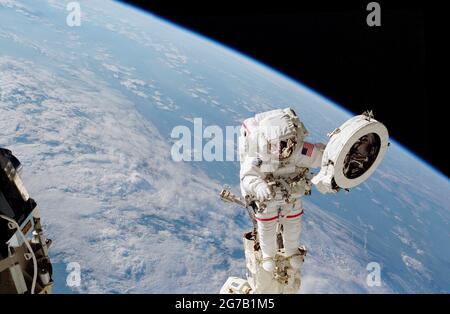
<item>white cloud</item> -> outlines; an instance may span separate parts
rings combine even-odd
[[[71,73],[83,77],[84,84],[77,86],[35,65],[2,56],[0,60],[0,87],[4,104],[0,108],[0,119],[4,134],[1,144],[14,150],[25,166],[25,179],[32,195],[39,203],[49,236],[54,240],[53,254],[66,261],[78,261],[85,271],[83,291],[93,292],[110,291],[132,292],[183,291],[205,291],[217,290],[228,274],[230,265],[234,263],[224,251],[240,248],[239,232],[228,240],[227,230],[240,230],[234,221],[234,209],[225,209],[216,202],[220,186],[205,175],[185,164],[172,162],[169,154],[170,148],[154,127],[137,114],[132,103],[103,83],[93,73]],[[217,277],[217,281],[211,282],[211,277]]]

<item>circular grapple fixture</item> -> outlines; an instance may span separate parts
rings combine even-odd
[[[336,191],[341,188],[346,189],[352,188],[364,182],[375,170],[383,158],[389,144],[388,141],[389,137],[387,129],[384,125],[373,118],[372,112],[365,112],[364,114],[353,117],[329,134],[330,140],[326,147],[323,155],[321,171],[311,180],[322,193]]]

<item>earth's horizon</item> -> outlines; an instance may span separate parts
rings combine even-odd
[[[66,2],[51,0],[0,0],[0,146],[11,149],[24,164],[23,180],[32,197],[38,202],[47,236],[52,239],[51,258],[55,265],[55,293],[191,293],[218,292],[228,276],[246,276],[241,236],[251,225],[243,209],[218,202],[218,193],[224,184],[230,184],[237,193],[239,162],[174,162],[171,157],[171,130],[180,124],[192,129],[193,118],[201,117],[205,125],[233,126],[258,112],[293,106],[310,133],[310,141],[327,141],[326,135],[354,114],[331,100],[296,81],[232,49],[123,3],[97,0],[81,2],[82,16],[79,28],[66,25]],[[392,138],[391,144],[381,165],[368,180],[348,193],[324,196],[314,189],[311,197],[304,197],[304,216],[301,242],[310,249],[302,271],[301,293],[411,293],[450,292],[450,213],[449,178]],[[66,265],[74,261],[81,266],[82,281],[79,287],[66,287]],[[381,286],[369,286],[366,281],[372,261],[381,266]]]

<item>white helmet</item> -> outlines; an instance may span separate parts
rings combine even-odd
[[[302,144],[304,139],[308,133],[302,122],[301,122],[293,109],[288,108],[269,111],[256,115],[255,119],[258,123],[260,136],[258,140],[259,152],[263,155],[265,155],[271,159],[282,160],[288,159]]]

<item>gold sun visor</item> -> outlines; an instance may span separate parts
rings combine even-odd
[[[286,139],[279,140],[274,140],[270,142],[268,147],[271,155],[275,158],[279,159],[280,160],[284,160],[289,158],[295,150],[297,142],[296,138],[297,137],[293,136]]]

